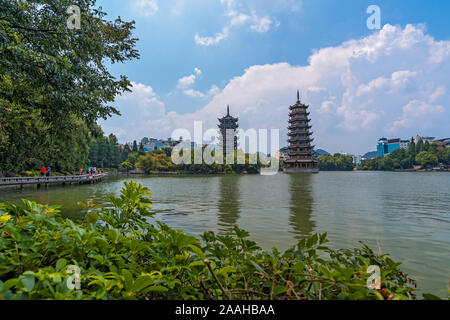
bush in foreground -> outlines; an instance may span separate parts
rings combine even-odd
[[[148,222],[148,217],[152,217],[150,194],[148,189],[130,181],[118,196],[108,196],[108,207],[100,207],[90,203],[84,205],[88,210],[85,221],[76,222],[61,217],[57,207],[51,207],[24,200],[24,207],[0,204],[0,299],[292,299],[305,300],[328,299],[416,299],[414,282],[398,269],[399,263],[394,262],[386,255],[377,255],[367,246],[352,250],[332,250],[327,247],[326,234],[313,236],[300,241],[295,247],[282,253],[275,249],[265,253],[249,238],[246,231],[236,228],[233,235],[216,235],[209,231],[199,239],[159,223],[153,225]],[[368,277],[367,270],[371,264],[381,268],[381,288],[377,290],[368,289],[366,285]],[[80,290],[69,290],[67,283],[74,279],[69,271],[73,270],[73,265],[80,269]]]

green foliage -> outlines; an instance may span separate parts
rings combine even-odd
[[[139,154],[136,152],[132,152],[128,153],[126,158],[126,162],[130,163],[133,167],[134,168],[139,158]]]
[[[58,170],[73,170],[85,165],[87,161],[88,149],[88,133],[95,131],[94,125],[96,120],[120,113],[110,105],[117,95],[129,90],[131,84],[126,77],[122,76],[118,79],[108,72],[107,64],[121,62],[139,57],[135,49],[136,39],[132,37],[135,22],[125,22],[119,18],[113,21],[105,20],[106,14],[96,7],[96,0],[0,0],[0,171],[17,173],[21,171],[35,169],[41,165],[49,165]],[[81,30],[69,30],[66,22],[69,16],[66,11],[70,5],[78,5],[82,13]]]
[[[98,137],[93,139],[92,140],[89,146],[89,155],[88,164],[95,167],[102,168],[118,168],[124,157],[126,157],[128,154],[121,150],[116,137],[112,133],[107,137],[103,136],[103,133],[99,127],[98,130],[102,134]]]
[[[328,155],[321,156],[318,158],[319,162],[319,169],[323,171],[350,171],[354,169],[353,159],[351,156],[347,156],[339,154],[335,154],[334,156]]]
[[[438,163],[438,157],[434,154],[430,152],[426,151],[421,151],[423,152],[418,153],[415,159],[417,163],[424,167],[427,166],[434,165]]]
[[[362,161],[360,169],[365,170],[382,170],[389,171],[397,169],[407,169],[411,168],[415,165],[419,165],[425,167],[427,167],[441,163],[446,165],[450,165],[450,148],[447,148],[438,143],[434,142],[430,144],[427,140],[425,144],[421,139],[416,145],[413,140],[412,142],[407,150],[399,149],[394,151],[385,157]]]
[[[162,150],[156,150],[152,152],[147,152],[145,155],[139,156],[136,162],[136,167],[142,170],[147,174],[151,173],[155,171],[161,171],[165,172],[172,171],[176,169],[176,165],[172,161],[170,157]]]
[[[297,245],[282,253],[275,249],[267,252],[260,249],[255,242],[248,239],[249,233],[236,227],[232,235],[217,235],[212,232],[205,232],[200,239],[171,228],[162,223],[151,224],[147,219],[152,216],[149,190],[131,181],[126,184],[119,196],[109,196],[106,208],[90,203],[83,205],[87,208],[86,221],[75,222],[61,217],[57,207],[49,207],[25,200],[23,207],[0,204],[0,299],[220,299],[293,299],[306,300],[329,299],[415,299],[414,282],[398,269],[399,263],[394,262],[388,255],[378,255],[366,246],[352,250],[332,250],[327,247],[326,234],[313,236],[299,241]],[[366,285],[368,277],[367,269],[371,264],[381,268],[381,289],[368,289]],[[80,290],[70,290],[67,285],[72,273],[68,272],[72,264],[80,268]],[[424,298],[436,298],[432,294]]]
[[[126,161],[122,162],[119,166],[119,169],[123,171],[127,171],[128,173],[128,171],[133,169],[134,167],[130,162]]]
[[[245,154],[239,151],[235,151],[235,164],[223,164],[216,163],[210,164],[203,163],[201,164],[194,164],[194,151],[192,151],[191,158],[191,164],[183,164],[175,165],[171,158],[171,153],[169,148],[164,148],[164,149],[146,153],[138,158],[135,166],[148,174],[155,172],[175,172],[201,174],[219,174],[223,173],[228,174],[239,174],[244,173],[255,174],[259,173],[262,165],[258,158],[255,164],[250,164],[250,158],[257,159],[256,155]],[[237,164],[238,157],[240,157],[242,164]],[[203,151],[204,151],[207,146],[203,146]],[[211,157],[215,156],[214,150]]]

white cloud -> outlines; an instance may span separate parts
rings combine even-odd
[[[273,25],[275,26],[279,26],[279,22],[276,22],[272,20],[269,16],[259,17],[253,13],[252,16],[253,23],[250,28],[255,31],[261,33],[265,33],[269,31]]]
[[[167,115],[165,105],[157,96],[152,87],[139,83],[132,82],[132,92],[126,92],[122,95],[117,97],[115,103],[121,112],[121,116],[114,116],[106,121],[101,122],[102,127],[106,134],[113,133],[118,137],[121,142],[137,140],[145,136],[148,130],[148,121],[151,121],[151,126],[155,128],[155,123],[161,122]]]
[[[199,68],[195,67],[194,69],[194,73],[188,76],[183,77],[178,80],[178,84],[177,87],[183,89],[185,89],[193,85],[197,79],[202,73],[202,72]]]
[[[202,37],[198,34],[195,34],[194,39],[196,44],[203,46],[209,46],[217,44],[228,37],[229,35],[229,29],[225,26],[222,31],[217,33],[212,37]]]
[[[159,10],[158,1],[159,0],[134,0],[132,3],[133,10],[140,14],[146,16],[150,16],[155,14]]]
[[[195,83],[198,77],[202,75],[202,71],[199,68],[195,67],[194,69],[194,73],[188,76],[183,77],[178,80],[177,88],[181,89],[185,95],[186,95],[193,98],[204,98],[213,96],[219,92],[220,90],[217,86],[213,85],[207,93],[204,93],[195,89],[191,88]]]
[[[214,96],[220,92],[220,88],[218,86],[214,85],[213,84],[208,92],[208,95],[213,96]]]
[[[230,25],[232,26],[236,26],[241,25],[245,23],[252,18],[249,15],[235,11],[236,10],[229,10],[227,13],[231,20],[230,21]]]
[[[199,68],[195,67],[194,70],[195,74],[197,75],[201,75],[202,73],[202,72]]]
[[[186,88],[194,84],[196,79],[196,75],[195,74],[191,74],[191,75],[183,77],[178,80],[178,87],[184,89],[182,88]]]
[[[195,89],[187,89],[183,91],[185,94],[191,97],[197,98],[201,98],[205,97],[205,93],[204,95],[202,92],[194,90]]]
[[[392,129],[390,130],[395,131],[401,128],[409,128],[414,126],[423,128],[427,128],[432,126],[435,119],[432,118],[438,117],[445,111],[444,107],[440,105],[434,105],[428,102],[424,101],[416,100],[412,100],[402,108],[403,112],[401,118],[395,121],[394,121]]]
[[[223,40],[229,37],[230,29],[234,27],[239,27],[251,22],[250,29],[259,33],[266,33],[273,27],[278,27],[280,23],[269,16],[260,16],[256,14],[255,10],[252,10],[251,13],[245,13],[241,11],[243,6],[243,3],[233,0],[221,0],[221,2],[226,8],[225,14],[229,19],[227,26],[223,28],[222,32],[217,33],[211,37],[201,37],[198,33],[194,37],[195,42],[199,45],[206,46],[210,46],[218,44]],[[295,8],[299,8],[296,5]]]
[[[202,75],[202,71],[199,68],[195,67],[194,69],[194,73],[188,76],[183,77],[178,80],[177,88],[182,89],[184,94],[191,97],[196,98],[203,98],[207,96],[207,95],[199,91],[195,90],[191,88],[195,83],[198,77]]]
[[[295,102],[297,88],[301,91],[301,99],[310,105],[315,145],[331,152],[343,151],[361,153],[375,149],[376,141],[382,136],[407,138],[418,133],[437,137],[448,136],[450,112],[449,107],[450,95],[447,89],[450,85],[450,41],[437,41],[425,33],[422,27],[410,25],[403,27],[386,25],[382,30],[362,39],[349,41],[337,46],[320,49],[312,54],[307,66],[294,66],[287,63],[282,63],[252,66],[236,77],[230,80],[223,89],[212,88],[213,99],[200,110],[182,115],[174,112],[161,113],[161,107],[152,90],[147,89],[146,108],[153,114],[144,125],[139,121],[144,117],[138,116],[135,124],[160,137],[169,136],[174,129],[181,128],[192,130],[194,120],[204,120],[204,128],[216,128],[217,117],[226,113],[226,105],[230,104],[231,112],[240,116],[240,128],[281,128],[281,145],[285,144],[285,138],[288,116],[288,106]],[[123,114],[131,104],[122,102],[119,107]],[[137,104],[140,99],[135,99],[131,105]]]

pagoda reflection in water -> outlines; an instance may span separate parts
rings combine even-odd
[[[220,233],[225,234],[230,234],[233,230],[236,225],[237,227],[237,222],[240,217],[241,196],[240,192],[240,185],[239,183],[240,177],[232,176],[225,176],[220,178],[220,196],[218,200],[218,208],[219,212],[218,217],[218,222]]]
[[[289,175],[289,191],[291,196],[290,207],[290,216],[289,221],[295,235],[295,239],[301,239],[312,234],[316,226],[314,221],[312,219],[313,202],[312,191],[312,183],[313,175]]]

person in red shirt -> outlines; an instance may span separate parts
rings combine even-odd
[[[41,168],[41,176],[45,176],[46,174],[46,168],[47,167],[43,166]]]

